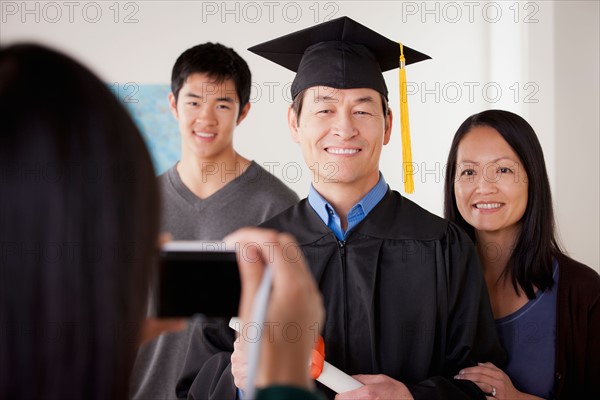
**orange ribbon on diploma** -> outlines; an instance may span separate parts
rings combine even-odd
[[[310,369],[312,378],[318,381],[331,389],[337,393],[341,393],[356,389],[364,385],[363,384],[337,368],[325,361],[325,348],[323,339],[320,335],[317,343],[312,353],[312,357]]]
[[[316,345],[312,352],[311,373],[311,377],[316,380],[321,374],[323,370],[325,360],[324,343],[322,336],[320,335]]]

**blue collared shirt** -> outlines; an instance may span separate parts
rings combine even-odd
[[[334,233],[338,240],[345,240],[351,230],[363,220],[368,214],[382,199],[388,190],[388,186],[381,172],[380,177],[378,182],[349,212],[347,217],[348,221],[348,226],[346,231],[342,230],[340,217],[334,209],[311,185],[308,196],[308,202],[322,220]]]

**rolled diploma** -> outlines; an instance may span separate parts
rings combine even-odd
[[[320,375],[316,380],[331,389],[337,393],[341,393],[357,389],[363,386],[363,384],[344,372],[332,365],[326,361],[324,361],[323,369]]]
[[[324,361],[323,369],[320,375],[316,380],[337,393],[341,393],[353,390],[362,387],[363,384],[329,363]],[[241,325],[240,318],[232,317],[228,325],[237,332],[239,333],[238,329]]]

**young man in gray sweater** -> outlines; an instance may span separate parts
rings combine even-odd
[[[169,103],[171,111],[178,123],[182,146],[181,160],[159,177],[162,199],[162,217],[161,230],[172,235],[174,240],[220,240],[226,235],[243,226],[255,226],[284,210],[298,201],[297,195],[282,182],[259,165],[237,153],[233,146],[233,134],[235,129],[246,117],[250,109],[251,74],[246,62],[231,49],[220,44],[206,43],[190,48],[180,55],[173,68]],[[223,353],[216,354],[215,349],[224,345],[232,348],[234,337],[226,322],[211,321],[198,317],[189,321],[187,329],[181,332],[164,334],[154,341],[140,348],[134,367],[131,380],[131,395],[133,399],[145,400],[185,398],[190,387],[206,371],[213,371],[229,364],[229,359],[223,359]],[[215,348],[214,340],[221,341]]]

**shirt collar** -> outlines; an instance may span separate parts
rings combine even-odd
[[[388,187],[387,183],[384,178],[382,173],[380,173],[378,182],[356,205],[352,207],[350,213],[359,206],[362,210],[365,217],[381,200],[387,191]],[[308,196],[308,202],[325,224],[328,225],[330,216],[330,210],[337,215],[337,214],[333,208],[316,190],[311,183]]]

